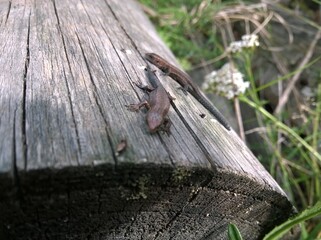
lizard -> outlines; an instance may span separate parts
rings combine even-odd
[[[231,128],[228,122],[215,106],[211,103],[201,91],[197,85],[193,82],[190,76],[158,55],[154,53],[145,53],[145,59],[160,69],[164,74],[169,76],[181,85],[185,94],[188,92],[206,108],[218,121],[220,123],[228,130],[232,129]]]
[[[165,131],[168,135],[170,132],[170,127],[171,123],[167,116],[170,106],[170,102],[175,99],[175,98],[170,95],[163,86],[158,78],[155,73],[156,70],[153,72],[148,64],[145,70],[147,76],[152,87],[146,86],[136,85],[140,88],[148,92],[149,94],[149,98],[144,100],[137,104],[131,104],[127,106],[130,111],[138,111],[141,107],[145,106],[148,110],[146,117],[146,121],[148,126],[149,133],[154,133],[161,130]]]

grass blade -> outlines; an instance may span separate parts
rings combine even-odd
[[[305,221],[310,219],[318,215],[321,215],[321,201],[318,201],[313,207],[309,208],[298,214],[294,217],[288,220],[282,224],[273,229],[272,231],[265,236],[263,240],[274,240],[279,239],[292,228],[297,224],[302,223]]]
[[[229,240],[243,240],[243,239],[237,227],[235,227],[237,226],[233,224],[229,224],[228,229],[228,236]]]

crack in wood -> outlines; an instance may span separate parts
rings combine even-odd
[[[93,94],[98,110],[102,117],[105,124],[105,131],[107,134],[108,143],[110,144],[111,148],[112,155],[115,163],[115,168],[117,168],[118,163],[115,151],[115,149],[112,142],[110,128],[108,123],[103,113],[103,111],[102,107],[99,102],[97,94],[97,87],[94,81],[87,58],[83,49],[82,44],[78,35],[77,32],[75,34],[77,38],[79,46],[81,50],[82,55],[84,59],[85,64],[89,75],[89,77],[94,89],[94,94]]]
[[[9,3],[6,16],[5,23],[6,24],[9,17],[10,12],[11,10],[12,0],[10,0]]]
[[[185,205],[173,216],[165,226],[165,227],[157,231],[157,232],[155,235],[155,240],[159,237],[160,237],[162,233],[170,227],[176,219],[180,217],[180,216],[184,211],[184,210],[189,204],[193,202],[200,193],[202,189],[207,187],[211,182],[212,181],[212,177],[209,176],[209,177],[204,180],[199,186],[195,186],[198,190],[199,188],[201,189],[196,191],[196,192],[191,194]]]
[[[141,53],[141,52],[138,47],[137,45],[130,36],[130,34],[128,34],[126,30],[121,23],[121,22],[115,13],[113,9],[110,5],[107,0],[105,0],[105,2],[107,6],[113,15],[113,16],[117,22],[118,22],[120,27],[123,31],[127,37],[131,42],[133,46],[139,55],[144,59],[144,58]]]
[[[27,36],[26,49],[25,66],[23,76],[23,88],[22,107],[22,116],[21,120],[22,132],[22,140],[23,148],[24,154],[23,152],[24,163],[24,167],[25,171],[27,169],[28,155],[27,139],[26,126],[27,122],[26,117],[27,108],[26,103],[27,93],[27,77],[29,68],[30,60],[30,47],[29,49],[30,41],[30,26],[31,12],[29,12],[28,23]]]
[[[123,31],[127,37],[134,47],[134,48],[138,54],[143,60],[146,64],[147,63],[143,56],[142,56],[140,51],[138,51],[138,47],[137,46],[125,29],[121,24],[116,15],[113,11],[111,7],[109,6],[107,2],[105,2],[109,8],[112,13],[114,18],[118,21],[120,27]],[[121,62],[125,72],[128,79],[131,79],[131,75],[126,68],[124,63],[118,53],[117,49],[114,45],[112,40],[110,39],[109,35],[106,31],[104,26],[100,20],[99,18],[98,21],[101,27],[105,33],[116,54],[117,55],[120,62]],[[141,97],[140,96],[136,90],[135,85],[131,82],[133,81],[129,81],[138,99],[141,101]],[[83,3],[83,1],[81,1],[84,7],[86,13],[92,25],[94,26],[94,25],[89,14],[88,13],[84,4]],[[100,51],[97,51],[97,47],[95,43],[93,43],[93,44],[97,53],[98,52]],[[139,78],[137,72],[135,71],[137,77]],[[135,68],[132,69],[136,70]]]
[[[191,134],[192,136],[195,140],[197,144],[201,149],[205,156],[205,157],[209,163],[213,171],[216,172],[217,167],[214,165],[211,157],[210,154],[202,142],[197,135],[193,130],[189,124],[187,122],[181,113],[173,102],[172,100],[171,104],[174,109],[185,126]]]
[[[13,177],[15,192],[18,199],[21,203],[23,200],[23,196],[20,183],[20,179],[18,171],[17,162],[17,156],[16,137],[16,121],[17,107],[14,111],[13,128],[13,137],[12,141],[13,141],[12,145],[13,157]]]
[[[79,157],[80,157],[82,156],[83,150],[82,152],[82,147],[80,142],[80,138],[79,131],[76,120],[74,110],[72,103],[71,94],[70,88],[68,84],[66,75],[64,70],[65,82],[66,88],[68,93],[67,95],[71,112],[73,124],[74,124],[75,128],[76,139],[79,151],[79,154],[80,156],[77,155],[77,163],[80,164]],[[72,78],[74,78],[73,74],[72,73],[70,61],[68,56],[67,49],[65,41],[61,27],[60,21],[56,4],[55,0],[52,0],[54,10],[58,25],[58,30],[60,34],[62,41],[63,46],[65,55],[66,57],[68,67]]]

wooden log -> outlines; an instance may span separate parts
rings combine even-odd
[[[283,191],[233,131],[227,131],[193,98],[177,89],[178,85],[168,77],[160,76],[163,85],[176,99],[172,104],[169,114],[172,123],[171,134],[149,134],[145,121],[146,112],[133,113],[127,110],[125,105],[138,102],[145,95],[134,83],[148,84],[143,69],[146,64],[142,55],[147,52],[156,52],[177,65],[176,61],[136,2],[131,0],[122,1],[112,0],[82,1],[15,0],[0,2],[0,47],[1,51],[0,66],[0,211],[0,239],[199,239],[227,239],[227,224],[232,223],[237,225],[245,239],[260,239],[266,232],[292,215],[295,210]],[[125,142],[122,153],[117,148],[121,142]],[[206,113],[207,118],[201,118],[199,113]]]

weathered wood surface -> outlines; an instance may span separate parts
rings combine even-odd
[[[172,122],[171,135],[161,134],[149,134],[146,127],[144,111],[137,113],[127,111],[125,105],[138,102],[144,94],[134,83],[147,83],[143,68],[146,64],[142,57],[145,52],[155,52],[175,63],[174,57],[157,35],[153,27],[136,2],[126,0],[126,4],[116,0],[78,1],[48,0],[6,1],[0,0],[0,7],[0,174],[0,238],[7,239],[221,239],[227,239],[227,224],[233,222],[239,227],[245,239],[259,239],[267,231],[293,214],[293,207],[282,190],[233,131],[227,132],[217,121],[212,121],[210,115],[196,100],[177,89],[178,85],[167,77],[161,77],[164,87],[176,98],[168,114]],[[127,149],[118,155],[115,149],[122,139],[127,139]],[[206,113],[207,118],[200,118],[199,113]]]

